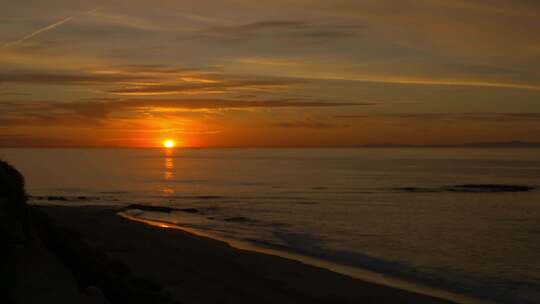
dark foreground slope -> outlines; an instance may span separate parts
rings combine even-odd
[[[0,303],[101,303],[98,298],[94,298],[81,293],[69,271],[64,267],[60,259],[46,248],[38,237],[31,222],[30,209],[26,202],[27,200],[24,188],[24,179],[18,171],[4,161],[0,161],[0,240],[1,244],[0,257]]]
[[[135,275],[122,263],[108,259],[106,255],[93,248],[78,234],[58,226],[47,216],[36,208],[28,206],[24,186],[24,179],[20,173],[6,162],[0,161],[0,243],[0,303],[23,303],[27,304],[40,303],[52,303],[56,304],[69,303],[96,304],[103,303],[147,303],[160,304],[177,303],[155,283],[150,280]],[[106,288],[107,295],[103,294]]]

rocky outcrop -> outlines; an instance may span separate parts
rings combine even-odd
[[[6,243],[8,248],[12,248],[18,244],[26,242],[29,236],[29,230],[28,209],[23,176],[13,167],[6,162],[0,160],[0,234]]]
[[[394,189],[401,192],[416,192],[420,193],[427,192],[450,192],[473,193],[493,193],[516,192],[529,192],[537,189],[531,186],[525,185],[501,184],[462,184],[458,185],[454,185],[430,188],[408,187],[402,187]]]
[[[4,161],[0,161],[0,241],[3,245],[0,251],[0,297],[0,303],[83,303],[88,304],[99,303],[95,301],[86,301],[86,296],[80,293],[73,277],[58,258],[44,246],[43,242],[39,239],[30,219],[30,208],[27,204],[27,198],[25,190],[24,178],[15,168]]]

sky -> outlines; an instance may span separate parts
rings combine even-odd
[[[540,142],[540,2],[536,0],[273,0],[262,1],[242,0],[110,0],[106,1],[78,0],[1,0],[0,21],[0,147],[154,147],[169,137],[184,147],[347,147],[384,144],[431,145],[513,141]]]

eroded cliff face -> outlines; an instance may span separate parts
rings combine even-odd
[[[12,166],[5,162],[0,160],[0,240],[1,244],[0,257],[0,303],[96,303],[83,301],[72,276],[63,265],[59,258],[44,246],[30,220],[30,208],[27,204],[27,199],[24,180],[23,176]]]
[[[18,253],[24,252],[29,239],[28,212],[24,187],[24,178],[16,169],[7,163],[0,160],[0,240],[1,244],[0,259],[0,302],[13,300],[11,298],[13,289],[16,284],[16,272],[18,257]]]
[[[8,163],[4,161],[0,160],[0,196],[7,198],[17,203],[24,204],[26,203],[25,185],[24,178],[21,173]]]
[[[11,249],[28,241],[30,232],[29,225],[27,199],[25,188],[24,178],[14,167],[3,161],[0,161],[0,234],[9,251]]]

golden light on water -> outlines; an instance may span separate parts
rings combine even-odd
[[[163,141],[163,146],[166,148],[174,148],[176,144],[175,141],[174,141],[170,139]]]

